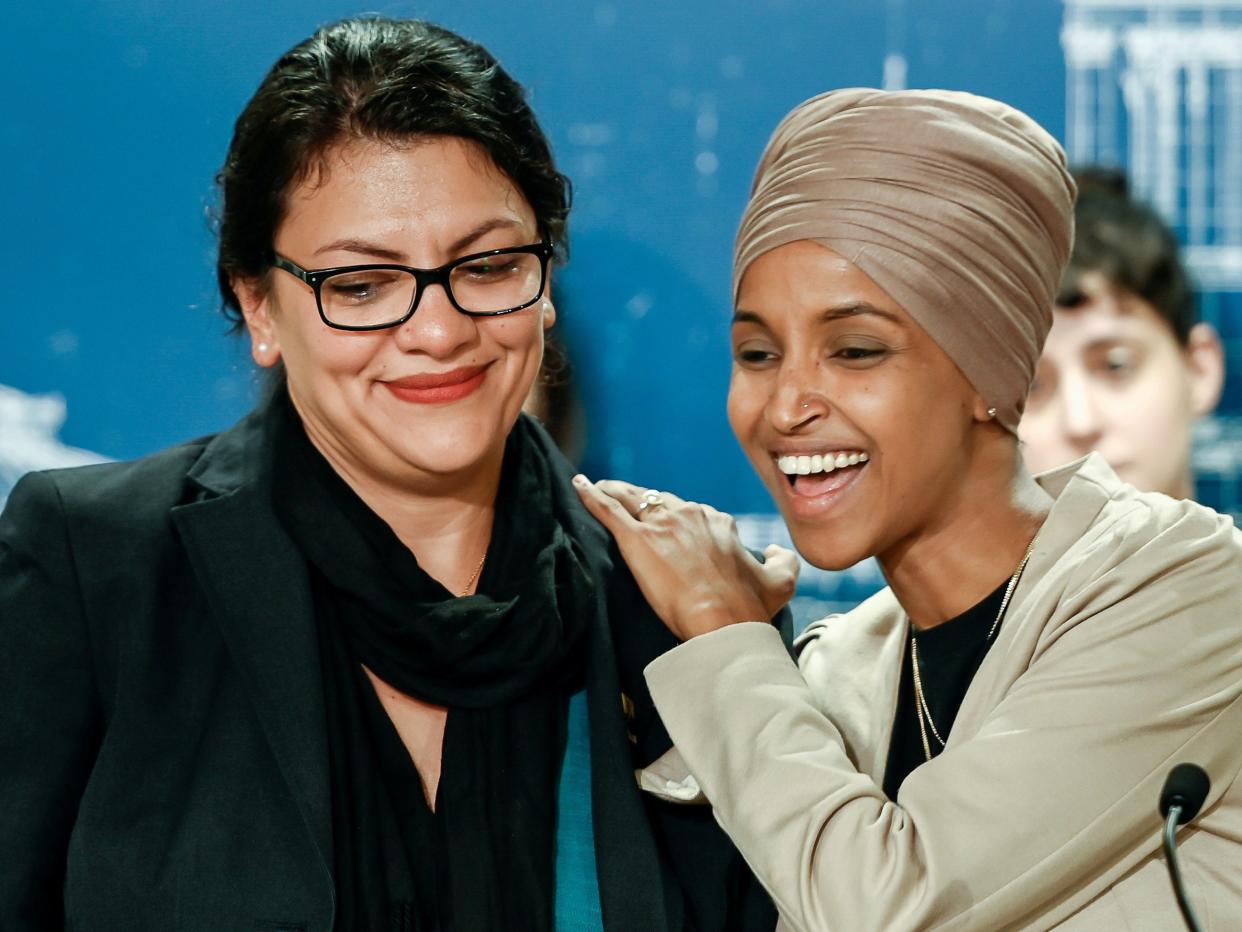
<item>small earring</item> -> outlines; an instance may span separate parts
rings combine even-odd
[[[989,407],[986,413],[989,418],[994,418],[997,413],[997,407]]]
[[[263,354],[267,353],[269,348],[268,344],[264,342],[260,342],[256,348],[259,353]]]

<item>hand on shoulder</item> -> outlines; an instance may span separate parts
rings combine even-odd
[[[670,493],[655,493],[615,479],[593,483],[579,475],[573,481],[585,506],[613,535],[645,598],[674,634],[683,640],[744,621],[766,621],[774,616],[794,594],[799,566],[795,553],[775,545],[766,548],[763,562],[755,558],[740,541],[733,518],[707,505],[685,501]]]

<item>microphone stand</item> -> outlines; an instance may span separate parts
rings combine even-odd
[[[1183,808],[1179,802],[1170,807],[1164,824],[1163,845],[1166,854],[1168,870],[1177,904],[1189,932],[1202,932],[1202,928],[1198,922],[1186,896],[1176,850],[1176,831],[1181,819]]]

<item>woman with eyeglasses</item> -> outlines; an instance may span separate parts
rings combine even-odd
[[[995,101],[956,92],[851,90],[823,94],[798,107],[777,127],[760,164],[736,244],[729,414],[733,430],[781,509],[801,554],[815,566],[838,570],[875,555],[889,586],[854,610],[810,625],[795,663],[763,620],[789,587],[783,570],[750,560],[722,516],[702,506],[617,482],[579,483],[585,500],[614,533],[646,596],[683,643],[651,664],[645,675],[677,748],[642,775],[652,793],[691,799],[700,791],[767,888],[789,930],[1175,929],[1182,926],[1161,853],[1159,797],[1173,765],[1190,762],[1206,769],[1211,785],[1197,819],[1181,833],[1182,872],[1204,928],[1242,928],[1242,541],[1231,520],[1196,504],[1138,491],[1120,481],[1097,453],[1036,478],[1028,472],[1015,434],[1048,327],[1062,267],[1070,254],[1074,186],[1057,143],[1027,116]]]
[[[564,250],[569,191],[521,89],[480,46],[425,22],[362,18],[326,27],[281,57],[242,112],[221,174],[218,276],[227,314],[247,332],[254,361],[273,376],[261,406],[232,430],[131,463],[29,476],[14,490],[0,528],[0,929],[18,930],[594,930],[771,929],[776,913],[706,809],[687,812],[639,794],[633,771],[670,747],[641,680],[641,667],[673,642],[570,487],[570,470],[538,423],[521,413],[557,312],[549,299],[549,263]]]

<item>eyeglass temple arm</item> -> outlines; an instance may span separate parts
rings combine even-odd
[[[272,265],[285,271],[293,275],[305,283],[313,286],[309,272],[278,253],[272,252]]]

